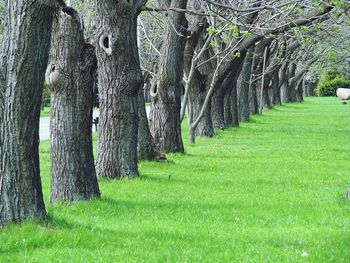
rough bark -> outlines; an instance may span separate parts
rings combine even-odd
[[[257,86],[259,86],[259,82],[255,82],[251,84],[249,88],[249,106],[250,114],[258,114],[259,112],[258,97],[257,99],[258,91]]]
[[[233,127],[238,127],[239,125],[239,117],[238,100],[237,87],[235,84],[231,91],[230,97],[231,105],[231,125]]]
[[[221,84],[221,86],[218,89],[213,95],[211,101],[211,113],[213,125],[214,129],[221,129],[221,130],[225,128],[224,108],[225,95],[225,91]]]
[[[290,102],[289,91],[288,86],[288,69],[289,63],[287,60],[284,65],[281,68],[279,72],[280,86],[280,92],[281,102],[284,103]]]
[[[271,109],[272,107],[272,103],[270,95],[270,80],[271,76],[270,74],[266,74],[265,76],[263,90],[263,95],[262,100],[263,98],[262,104],[263,102],[263,108],[267,109]]]
[[[203,76],[198,71],[194,76],[191,85],[189,94],[190,110],[191,114],[190,119],[194,121],[198,118],[199,115],[205,100],[210,83],[211,75],[207,76]],[[195,131],[195,136],[208,137],[212,137],[214,134],[214,129],[212,121],[211,110],[211,102],[209,102],[208,106],[205,110],[204,114]]]
[[[137,159],[138,107],[137,99],[139,90],[143,83],[143,79],[139,59],[137,43],[137,17],[139,13],[139,9],[145,1],[121,1],[108,0],[104,1],[96,1],[98,25],[97,26],[97,35],[98,39],[97,43],[98,78],[100,97],[100,111],[98,144],[96,165],[97,175],[102,177],[115,178],[134,177],[138,176]]]
[[[163,152],[184,152],[184,148],[182,139],[180,114],[181,110],[181,83],[183,74],[184,54],[184,50],[186,41],[187,23],[184,12],[179,12],[169,11],[166,17],[165,29],[162,52],[162,56],[160,62],[156,85],[154,85],[152,93],[151,122],[151,131],[156,143]],[[185,9],[187,5],[187,0],[173,0],[168,2],[166,6],[173,8],[180,8]]]
[[[161,161],[166,160],[165,155],[161,153],[160,149],[157,146],[154,141],[154,139],[150,132],[147,114],[145,105],[144,92],[141,88],[138,95],[138,116],[139,120],[138,131],[138,141],[137,148],[138,160],[157,160]]]
[[[240,76],[243,65],[244,58],[242,58],[241,62],[237,68],[230,74],[228,76],[223,83],[225,93],[224,98],[224,114],[225,112],[225,101],[229,100],[230,102],[228,106],[226,107],[230,107],[230,112],[231,112],[229,116],[225,117],[225,122],[228,126],[237,127],[239,126],[238,107],[237,83],[239,76]]]
[[[232,110],[232,104],[231,106],[232,95],[233,89],[232,89],[230,94],[228,94],[225,96],[224,105],[224,116],[225,126],[228,127],[232,125],[232,115],[233,117]]]
[[[51,204],[58,200],[69,201],[76,201],[95,198],[100,196],[93,156],[92,133],[93,91],[93,77],[97,64],[94,47],[85,43],[80,17],[75,11],[71,15],[59,10],[54,21],[49,66],[47,71],[46,80],[51,89],[51,117],[50,121],[51,139]]]
[[[245,58],[241,74],[239,78],[237,83],[238,101],[239,120],[243,122],[248,122],[250,119],[249,98],[249,90],[251,78],[252,68],[253,61],[254,47],[251,47]]]
[[[296,102],[300,102],[304,101],[303,96],[303,79],[300,79],[299,83],[297,84],[296,95]]]
[[[280,67],[277,67],[271,75],[271,87],[273,94],[273,96],[272,103],[276,105],[280,105],[281,103],[281,96],[279,82],[279,71]]]
[[[194,71],[193,76],[188,86],[189,90],[189,95],[188,99],[189,103],[188,108],[188,114],[189,122],[191,123],[197,119],[205,100],[213,75],[213,71],[215,66],[213,61],[207,61],[211,56],[211,49],[207,48],[199,59],[198,64],[202,64],[199,68],[195,68]],[[191,25],[190,34],[186,43],[184,61],[184,70],[186,75],[189,76],[191,69],[194,52],[202,49],[205,43],[207,23],[205,19],[198,17]],[[205,110],[203,116],[195,130],[195,135],[203,137],[213,137],[214,132],[211,115],[211,103],[210,100],[208,106]],[[200,8],[200,6],[195,6],[196,8]]]
[[[267,83],[266,78],[267,74],[265,74],[266,61],[268,56],[269,48],[268,48],[272,41],[271,39],[265,38],[260,41],[255,48],[254,58],[254,62],[252,66],[252,69],[254,81],[252,81],[250,93],[250,110],[252,114],[257,114],[262,110],[263,98],[262,94]]]
[[[43,4],[43,1],[29,0],[25,1],[5,1],[4,11],[5,19],[5,30],[2,48],[0,86],[0,98],[1,102],[0,117],[0,227],[13,222],[36,218],[43,219],[46,215],[42,192],[39,164],[39,122],[42,92],[46,66],[48,61],[48,57],[51,34],[53,7]],[[48,0],[46,4],[52,4]]]
[[[288,83],[288,90],[289,98],[290,102],[296,102],[296,85],[299,83],[291,84],[289,80]],[[296,74],[297,65],[298,64],[292,63],[289,68],[289,72],[288,75],[290,81]]]
[[[233,107],[233,111],[232,113],[236,115],[231,117],[231,126],[237,126],[238,124],[236,119],[237,117],[237,93],[236,89],[237,81],[240,75],[243,66],[243,62],[245,57],[244,56],[239,60],[237,60],[236,66],[227,76],[214,94],[212,100],[212,116],[214,129],[221,129],[225,128],[224,108],[225,102],[225,97],[231,95],[233,90],[235,90],[234,99],[231,103],[231,107]]]

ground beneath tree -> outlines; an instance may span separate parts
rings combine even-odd
[[[186,155],[169,155],[170,163],[157,163],[145,162],[140,165],[140,179],[119,181],[100,180],[102,199],[73,205],[60,204],[53,207],[48,205],[49,220],[46,224],[26,223],[21,226],[12,226],[0,231],[0,262],[29,261],[52,262],[161,262],[229,262],[348,262],[350,258],[350,201],[345,201],[345,190],[350,187],[349,151],[350,147],[350,105],[344,105],[334,98],[310,98],[303,103],[286,105],[264,112],[264,116],[256,116],[250,123],[242,124],[240,128],[219,131],[213,139],[199,139],[195,146],[186,145]],[[49,197],[49,144],[46,140],[41,146],[41,162],[43,173],[43,184],[47,205]],[[186,128],[183,136],[187,136]]]

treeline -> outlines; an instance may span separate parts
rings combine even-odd
[[[241,121],[249,121],[251,114],[262,113],[263,109],[280,103],[303,101],[303,81],[311,66],[324,60],[324,50],[317,37],[307,38],[323,31],[318,25],[329,26],[330,14],[342,21],[345,5],[339,1],[305,1],[171,0],[154,2],[145,0],[123,1],[105,0],[92,2],[89,11],[89,22],[88,38],[84,33],[83,15],[68,5],[62,0],[6,1],[4,7],[4,30],[1,60],[0,109],[0,226],[28,219],[47,217],[42,194],[39,161],[39,120],[44,79],[49,86],[51,94],[51,203],[96,198],[100,196],[97,177],[105,177],[114,179],[138,177],[138,160],[165,160],[167,152],[185,153],[181,131],[181,121],[188,121],[190,143],[194,143],[196,136],[213,136],[215,129],[223,129],[229,126],[238,126]],[[94,161],[91,128],[94,84],[98,82],[100,111],[97,156]],[[146,112],[143,88],[148,83],[151,105],[149,117]],[[160,30],[150,36],[150,30],[155,28]],[[148,13],[143,18],[139,18],[141,13]]]

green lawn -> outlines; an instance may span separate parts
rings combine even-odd
[[[102,193],[102,199],[70,205],[64,204],[52,206],[48,205],[49,191],[49,143],[44,141],[41,146],[41,156],[44,193],[50,220],[46,223],[25,223],[20,226],[12,226],[0,231],[0,262],[350,262],[350,201],[345,200],[345,190],[350,187],[350,164],[349,160],[350,144],[350,104],[342,105],[336,98],[312,98],[303,103],[283,105],[264,112],[264,116],[256,116],[250,123],[242,124],[240,128],[219,131],[213,139],[198,139],[195,146],[186,145],[186,155],[168,155],[169,163],[144,162],[140,164],[140,179],[119,181],[99,180]],[[184,137],[187,142],[186,131]]]

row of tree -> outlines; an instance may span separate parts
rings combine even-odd
[[[111,178],[138,177],[138,159],[164,160],[167,152],[184,152],[181,124],[187,114],[190,143],[194,143],[196,136],[213,136],[214,129],[223,129],[228,126],[238,126],[240,121],[249,121],[250,115],[284,102],[302,101],[302,83],[306,73],[316,61],[322,61],[327,49],[320,48],[319,39],[305,37],[321,31],[318,25],[329,26],[329,18],[345,21],[343,13],[346,3],[339,1],[296,1],[224,0],[220,1],[202,0],[161,0],[157,1],[137,0],[72,1],[69,6],[62,0],[20,0],[5,2],[3,23],[4,27],[0,75],[0,226],[26,219],[45,218],[46,214],[41,186],[39,160],[39,121],[44,78],[51,89],[51,203],[57,200],[74,201],[99,197],[100,193],[96,176]],[[93,86],[97,79],[99,90],[100,113],[97,158],[94,162],[91,129],[93,97]],[[146,112],[143,88],[146,82],[150,83],[151,106],[149,120]],[[85,37],[83,20],[89,21]]]

